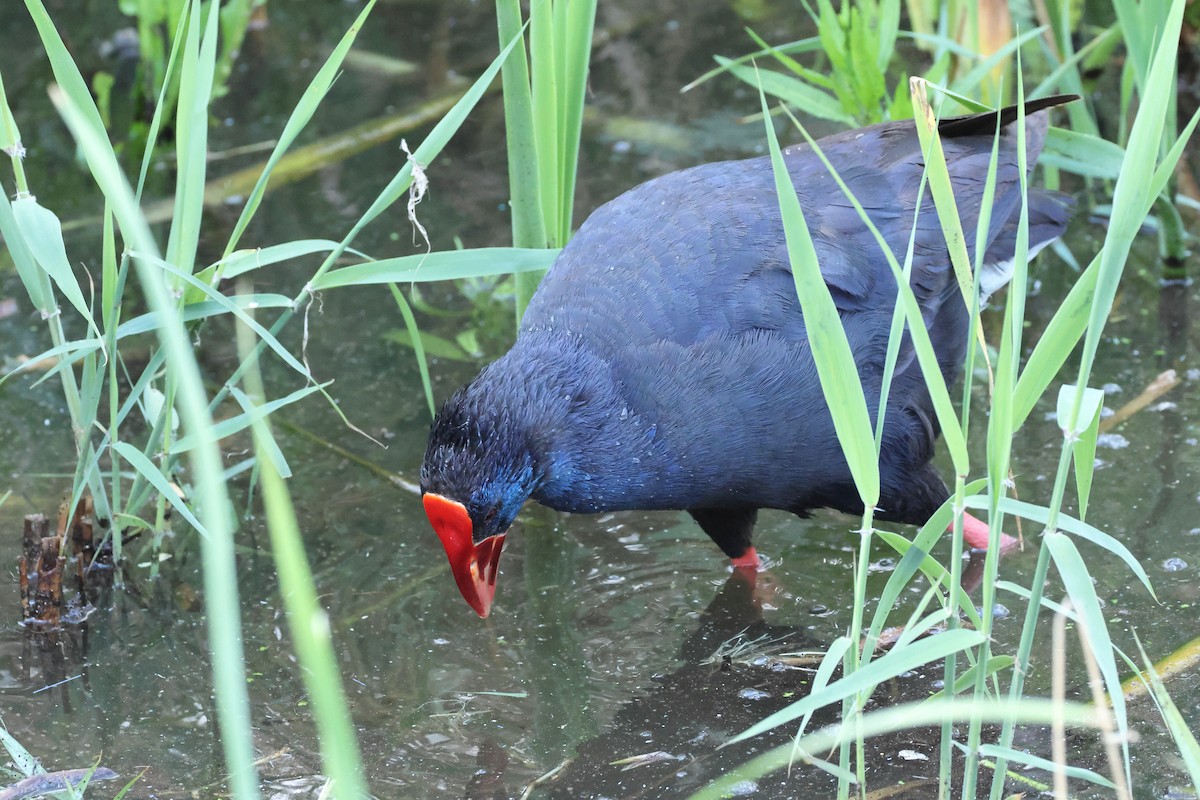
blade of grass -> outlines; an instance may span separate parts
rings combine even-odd
[[[172,220],[166,251],[166,260],[189,275],[194,271],[203,207],[203,198],[208,159],[208,118],[216,56],[219,13],[219,4],[210,4],[206,22],[201,26],[201,3],[192,2],[181,63],[176,125],[176,157],[177,169],[175,197]]]
[[[790,743],[778,746],[731,771],[701,790],[689,796],[689,800],[721,800],[735,795],[736,788],[745,781],[754,780],[790,765],[796,748],[811,752],[826,751],[858,735],[869,737],[902,730],[918,729],[948,721],[964,721],[974,714],[985,720],[1000,720],[1014,714],[1026,724],[1049,724],[1057,713],[1071,725],[1095,727],[1096,713],[1089,705],[1072,702],[1059,706],[1045,700],[1022,700],[1012,704],[978,699],[964,701],[943,699],[897,705],[862,715],[858,729],[842,724],[829,726]]]
[[[558,255],[559,250],[510,248],[474,248],[465,250],[437,251],[427,254],[379,260],[337,269],[314,279],[310,286],[315,292],[339,287],[391,283],[407,283],[489,276],[507,272],[521,272],[547,269]]]
[[[979,644],[982,638],[978,632],[960,629],[933,636],[919,645],[898,650],[894,649],[853,673],[829,684],[822,692],[812,694],[776,712],[729,739],[722,747],[748,739],[803,716],[811,710],[818,709],[873,688],[886,681],[919,667],[939,661],[951,653],[961,652]]]
[[[259,796],[249,718],[232,530],[232,510],[223,480],[221,458],[214,444],[193,449],[190,458],[197,489],[196,498],[210,536],[201,538],[210,649],[221,736],[233,792],[243,800],[256,800]],[[83,107],[76,104],[76,95],[53,89],[50,96],[82,151],[88,167],[114,213],[127,246],[153,256],[158,249],[108,141],[91,100],[85,90]],[[211,427],[212,419],[190,341],[181,321],[160,328],[161,347],[169,353],[168,366],[178,383],[181,414],[189,428],[202,431]],[[150,308],[169,319],[178,313],[158,268],[137,258],[134,262]],[[63,45],[55,32],[52,38],[42,35],[48,51]],[[45,12],[38,0],[27,0],[28,4]]]
[[[253,421],[255,448],[264,507],[281,594],[287,613],[288,624],[317,726],[324,769],[332,785],[331,796],[349,800],[370,797],[362,766],[355,730],[342,685],[341,674],[334,652],[330,622],[327,614],[320,604],[289,491],[270,454],[274,447],[274,438],[267,430],[267,414],[258,412],[272,404],[261,404],[264,395],[260,376],[255,368],[246,375],[247,395],[257,407],[249,416]],[[244,359],[254,344],[254,338],[246,327],[238,325],[238,346]]]
[[[519,0],[497,0],[498,32],[501,44],[514,41],[513,51],[502,68],[506,147],[509,179],[513,245],[519,248],[545,248],[549,242],[542,197],[529,71]],[[515,279],[516,297],[516,317],[518,324],[538,283],[538,276],[520,272]]]
[[[870,510],[877,505],[880,493],[880,481],[871,420],[857,370],[847,368],[854,360],[839,314],[820,271],[814,244],[771,122],[765,95],[760,87],[760,96],[778,197],[793,276],[813,357],[839,442],[865,507]]]
[[[410,343],[415,353],[423,388],[431,418],[436,415],[436,411],[429,369],[421,334],[409,303],[397,285],[393,283],[388,286],[401,313],[410,337]]]
[[[377,0],[369,0],[305,89],[285,124],[257,182],[247,198],[242,210],[223,251],[222,259],[229,257],[235,249],[242,235],[257,211],[267,187],[272,171],[310,121],[336,79],[342,64]]]

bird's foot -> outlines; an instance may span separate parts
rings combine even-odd
[[[743,555],[736,558],[731,558],[731,563],[734,568],[738,570],[748,570],[752,572],[758,572],[762,567],[762,563],[754,547],[750,546]]]
[[[964,513],[963,526],[963,540],[971,549],[980,550],[987,550],[990,542],[990,530],[988,524],[968,513]],[[1020,542],[1015,538],[1001,533],[999,539],[999,554],[1006,554],[1018,548]],[[954,525],[950,525],[951,531]]]

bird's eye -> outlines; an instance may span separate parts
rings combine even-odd
[[[497,516],[498,510],[498,506],[492,506],[487,512],[485,516],[485,522],[491,522]]]

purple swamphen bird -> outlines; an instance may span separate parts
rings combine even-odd
[[[770,160],[762,158],[699,165],[650,180],[596,209],[561,253],[529,304],[514,347],[446,401],[433,423],[420,479],[425,510],[447,552],[456,582],[468,603],[483,618],[489,613],[505,533],[528,498],[562,511],[589,513],[633,509],[685,509],[737,566],[758,566],[751,536],[759,508],[783,509],[804,516],[822,506],[856,515],[863,511],[818,381],[790,267]],[[873,236],[810,146],[785,150],[785,161],[805,213],[824,279],[838,308],[874,418],[896,294],[895,280]],[[984,296],[1004,285],[1011,276],[1021,199],[1015,107],[940,121],[939,130],[971,256],[996,130],[1000,129],[996,187],[979,287]],[[949,495],[931,461],[939,426],[911,344],[906,338],[892,379],[880,456],[881,497],[877,519],[922,525]],[[924,160],[913,121],[880,124],[823,138],[818,144],[902,262],[906,256]],[[945,378],[954,381],[964,360],[969,317],[928,190],[920,200],[911,283]],[[1068,197],[1034,188],[1028,194],[1030,255],[1062,234],[1071,212]],[[1048,124],[1046,109],[1073,99],[1057,97],[1027,102],[1026,143],[1030,170],[1042,148]],[[970,517],[965,528],[968,545],[987,544],[987,525]]]

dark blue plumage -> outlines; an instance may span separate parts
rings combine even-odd
[[[756,509],[769,506],[802,514],[822,506],[857,513],[862,511],[818,384],[787,256],[770,162],[759,158],[697,166],[646,182],[596,210],[564,250],[534,296],[513,348],[447,401],[433,426],[421,478],[422,489],[465,505],[476,542],[506,530],[527,496],[560,511],[588,512],[624,509],[688,509],[730,557],[746,552]],[[809,147],[787,149],[785,157],[815,242],[822,271],[840,312],[868,399],[877,400],[896,289],[891,273],[870,232]],[[824,138],[819,144],[903,263],[913,221],[923,162],[913,123],[898,121]],[[912,350],[905,344],[893,379],[881,456],[882,496],[878,518],[920,524],[947,498],[945,484],[929,464],[939,429]],[[927,190],[917,225],[912,284],[947,381],[955,380],[966,348],[968,313],[950,264],[939,223]],[[997,124],[997,112],[942,122],[943,143],[971,252]],[[988,292],[1008,280],[1002,266],[1013,258],[1020,193],[1014,110],[1001,114],[997,187],[984,261],[997,267],[982,282]],[[1066,225],[1071,203],[1056,193],[1030,191],[1030,250],[1057,238]],[[1044,107],[1065,101],[1053,99],[1027,106],[1028,164],[1034,164],[1048,127]]]

